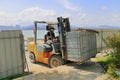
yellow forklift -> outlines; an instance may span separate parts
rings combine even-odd
[[[69,18],[65,18],[59,17],[57,19],[58,22],[54,22],[38,21],[34,21],[34,40],[33,42],[29,42],[27,45],[28,52],[30,53],[29,56],[31,62],[36,63],[34,62],[39,62],[47,64],[51,67],[56,67],[61,65],[64,64],[64,63],[67,59],[66,44],[66,40],[65,42],[66,36],[66,32],[70,32],[70,27]],[[45,35],[44,42],[44,43],[41,42],[40,44],[37,40],[37,35],[41,35],[39,34],[37,34],[37,30],[38,32],[37,28],[38,24],[47,24],[46,29],[48,31],[49,31],[51,37],[53,32],[52,31],[53,27],[52,29],[53,26],[57,26],[58,32],[59,35],[56,37],[52,37],[49,39],[47,39],[47,35]]]

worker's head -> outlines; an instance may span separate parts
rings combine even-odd
[[[51,32],[52,31],[56,30],[54,29],[54,25],[50,25]]]
[[[46,26],[46,30],[50,31],[48,30],[50,30],[54,31],[55,29],[54,30],[54,25],[50,25],[50,24]]]

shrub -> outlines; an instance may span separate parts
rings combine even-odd
[[[107,58],[107,60],[105,62],[107,66],[107,70],[106,68],[107,73],[111,75],[111,76],[116,78],[119,79],[120,77],[120,76],[116,74],[115,70],[117,69],[115,68],[120,68],[120,34],[114,34],[111,36],[109,36],[104,40],[108,48],[114,49],[113,50],[113,51],[110,56],[111,57]]]
[[[119,65],[120,63],[120,59],[119,61],[120,55],[120,34],[113,34],[112,36],[108,36],[105,41],[105,42],[107,46],[108,47],[113,49],[113,51],[111,55],[114,61],[114,65],[115,64]]]

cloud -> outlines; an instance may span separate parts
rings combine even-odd
[[[23,20],[22,22],[24,23],[25,22],[25,23],[28,22],[29,23],[34,21],[35,20],[42,20],[51,19],[52,16],[56,15],[56,12],[53,10],[47,10],[37,7],[31,7],[33,8],[29,8],[24,10],[17,15],[18,16],[18,20]],[[26,20],[26,22],[24,21]],[[24,20],[24,19],[25,19],[25,20]]]
[[[105,16],[107,15],[93,15],[87,14],[87,15],[82,18],[83,19],[78,19],[79,22],[77,22],[79,25],[84,26],[93,26],[106,25],[116,26],[120,26],[120,22],[119,24],[120,20],[120,15],[119,14],[117,15],[112,15],[114,14],[109,15]],[[78,17],[79,17],[79,16],[78,15]],[[77,18],[77,17],[76,16],[76,18]]]
[[[119,24],[120,20],[120,14],[116,14],[102,15],[97,15],[93,14],[95,15],[84,13],[80,13],[82,12],[78,13],[77,13],[74,15],[70,14],[72,15],[69,15],[71,24],[73,25],[80,26],[94,26],[105,25],[116,26],[120,26],[120,22]]]
[[[9,14],[6,12],[0,12],[0,25],[12,25],[14,22],[14,15],[13,14]]]
[[[51,20],[54,18],[52,17],[56,15],[56,12],[53,10],[47,10],[37,7],[33,7],[31,8],[25,9],[22,11],[18,13],[14,14],[6,12],[0,12],[0,25],[14,25],[18,24],[23,25],[29,25],[31,23],[32,24],[34,20],[45,20],[50,19]]]
[[[54,21],[58,21],[55,19],[59,16],[68,17],[70,18],[70,21],[72,25],[81,26],[90,26],[94,25],[92,26],[105,25],[120,26],[120,16],[119,12],[118,14],[112,14],[112,13],[108,15],[99,15],[95,14],[97,15],[94,14],[94,15],[86,13],[84,13],[80,11],[73,11],[71,14],[70,12],[64,13],[57,13],[57,11],[53,10],[41,9],[43,8],[37,7],[33,7],[25,9],[18,13],[13,13],[15,14],[6,12],[0,12],[0,25],[9,25],[14,26],[18,24],[19,25],[29,25],[33,24],[33,21],[36,20],[41,20]]]
[[[103,6],[102,5],[101,10],[103,10],[103,11],[108,9],[108,7],[107,6]]]
[[[85,20],[87,19],[87,15],[88,14],[84,13],[79,12],[79,13],[74,14],[76,15],[71,14],[70,17],[71,24],[78,26],[79,25],[85,25],[86,24]]]
[[[74,11],[78,11],[80,8],[74,5],[68,0],[60,0],[61,5],[62,4],[64,8],[70,10]]]

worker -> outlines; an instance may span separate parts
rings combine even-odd
[[[52,25],[46,25],[50,27],[49,28],[47,34],[45,36],[45,43],[50,43],[54,40],[52,39],[55,39],[54,28],[54,26]]]
[[[55,38],[54,29],[54,27],[52,26],[50,26],[50,30],[48,30],[47,35],[47,40],[51,39],[49,40],[51,40]]]

